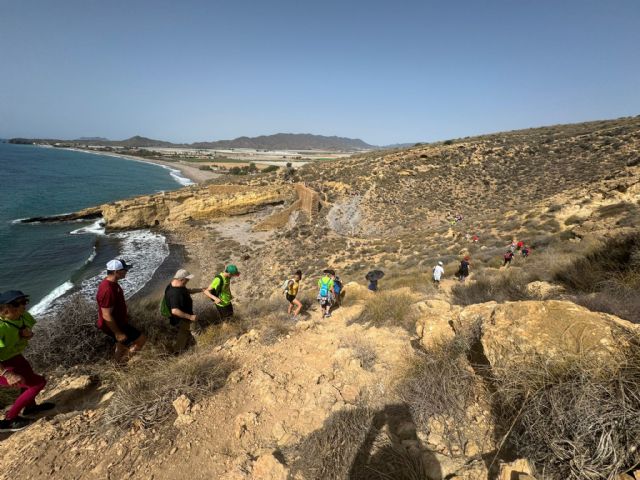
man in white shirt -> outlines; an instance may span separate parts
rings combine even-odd
[[[437,286],[438,285],[440,284],[441,278],[444,273],[443,262],[439,261],[437,265],[433,268],[433,279]]]

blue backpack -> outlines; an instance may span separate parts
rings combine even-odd
[[[323,298],[327,298],[329,296],[329,292],[330,278],[325,281],[324,280],[324,276],[321,280],[319,295],[319,296]]]
[[[337,278],[335,278],[334,281],[334,293],[337,295],[339,295],[341,291],[342,285],[341,281]]]

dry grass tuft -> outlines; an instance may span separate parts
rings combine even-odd
[[[340,348],[348,348],[354,351],[354,357],[359,360],[363,369],[370,371],[372,371],[376,363],[378,357],[375,348],[371,342],[356,336],[349,336],[341,339],[339,345]]]
[[[413,300],[409,294],[390,291],[383,291],[371,296],[366,302],[363,311],[359,317],[351,322],[356,323],[364,324],[375,327],[392,326],[402,327],[413,333],[415,325],[415,317],[411,307]]]
[[[227,377],[234,368],[233,363],[224,357],[207,354],[201,351],[196,350],[178,357],[158,355],[150,351],[144,352],[127,366],[123,367],[113,366],[108,374],[109,382],[114,385],[114,393],[104,414],[104,421],[107,426],[115,426],[125,429],[129,428],[135,423],[139,423],[146,427],[152,427],[173,420],[175,414],[172,403],[177,397],[183,394],[195,402],[212,393],[224,385]]]

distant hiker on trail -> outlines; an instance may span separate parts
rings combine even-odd
[[[470,258],[469,256],[465,256],[461,262],[457,274],[458,280],[461,282],[465,282],[466,279],[469,275],[470,265]]]
[[[514,253],[510,250],[506,252],[503,257],[504,259],[503,267],[504,267],[511,264],[511,262],[514,256]]]
[[[27,416],[53,409],[55,405],[49,402],[35,404],[35,398],[47,383],[45,378],[33,372],[32,367],[22,354],[33,334],[32,329],[36,322],[34,318],[26,311],[28,296],[17,290],[0,293],[0,387],[19,388],[20,394],[6,413],[4,419],[0,421],[0,432],[11,432],[21,430],[28,426],[33,420],[19,416],[21,412]]]
[[[133,355],[142,349],[146,341],[146,337],[136,328],[130,324],[124,293],[118,282],[126,277],[127,273],[131,266],[121,259],[115,259],[107,262],[107,276],[99,285],[96,297],[98,306],[98,314],[97,327],[107,335],[115,340],[115,354],[114,358],[116,362],[126,362]]]
[[[288,315],[292,315],[293,312],[293,318],[297,319],[300,312],[302,308],[302,303],[296,298],[298,293],[299,289],[300,282],[302,278],[302,274],[301,270],[297,270],[292,278],[287,280],[285,283],[284,293],[286,298],[289,303],[288,310]]]
[[[380,270],[374,270],[366,273],[365,279],[369,282],[368,289],[374,292],[378,290],[378,281],[384,277],[384,272]]]
[[[524,245],[521,252],[523,258],[527,258],[529,256],[530,252],[530,247]]]
[[[515,239],[507,246],[509,250],[514,254],[517,248],[517,244]]]
[[[342,281],[340,279],[335,273],[333,279],[334,283],[333,287],[334,295],[334,305],[340,306],[344,297],[345,293]]]
[[[175,351],[180,352],[185,350],[190,340],[193,338],[192,333],[197,326],[197,316],[194,314],[191,294],[197,293],[201,293],[202,289],[187,289],[186,285],[194,276],[184,269],[180,269],[175,273],[173,278],[165,290],[163,299],[166,306],[165,316],[168,312],[170,325],[178,327],[176,338]]]
[[[317,298],[323,310],[323,317],[330,317],[331,313],[330,311],[333,304],[335,296],[333,288],[334,286],[334,281],[335,271],[327,269],[322,273],[324,274],[318,281],[319,292]]]
[[[221,320],[232,317],[234,313],[231,301],[233,297],[230,290],[231,278],[239,276],[240,273],[235,265],[230,264],[226,266],[225,270],[216,276],[211,283],[208,289],[203,289],[203,293],[212,300],[214,301]]]
[[[472,236],[472,242],[474,243],[478,243],[479,241],[479,237],[477,234]]]
[[[433,267],[433,280],[437,286],[441,285],[440,284],[441,279],[444,274],[443,262],[442,261],[438,261],[437,265]]]
[[[516,245],[517,252],[518,251],[520,251],[523,247],[524,246],[524,242],[522,241],[518,241]]]

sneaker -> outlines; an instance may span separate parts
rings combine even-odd
[[[55,408],[55,404],[50,402],[43,402],[43,403],[23,408],[23,415],[28,416],[37,414]]]
[[[18,416],[11,420],[5,420],[7,419],[0,420],[0,432],[15,432],[23,429],[30,425],[32,420],[22,417]]]

